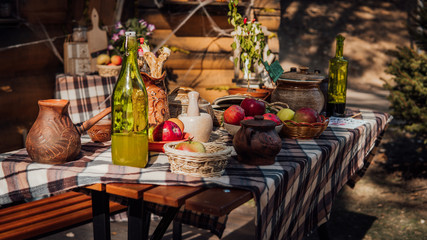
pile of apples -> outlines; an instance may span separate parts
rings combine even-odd
[[[178,141],[184,139],[184,125],[182,121],[177,118],[171,118],[155,126],[149,128],[149,141],[153,142],[154,141]],[[193,140],[191,138],[187,140],[177,144],[174,149],[181,150],[190,152],[194,152],[205,153],[206,151],[204,145],[200,142]]]
[[[266,107],[264,102],[251,98],[245,98],[240,105],[233,105],[227,108],[224,112],[224,122],[229,124],[236,125],[240,125],[241,120],[253,119],[255,115],[263,115],[265,120],[272,120],[278,125],[287,120],[292,120],[296,122],[300,122],[311,123],[320,122],[321,119],[317,111],[313,109],[308,107],[304,107],[294,111],[288,108],[284,108],[275,114],[271,113],[266,113]]]
[[[223,116],[226,123],[234,125],[239,125],[242,120],[254,119],[254,115],[263,115],[264,119],[274,121],[278,125],[282,124],[282,123],[278,116],[272,113],[266,113],[266,106],[264,102],[251,98],[245,98],[240,105],[232,105],[225,110]]]
[[[122,62],[122,60],[121,56],[117,55],[112,55],[111,57],[107,54],[100,54],[97,58],[97,64],[100,65],[116,66],[120,66]]]

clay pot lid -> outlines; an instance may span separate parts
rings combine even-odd
[[[317,82],[321,81],[326,78],[324,77],[326,76],[321,75],[319,70],[316,70],[312,73],[309,72],[309,68],[304,66],[300,66],[299,69],[299,73],[296,68],[292,67],[290,71],[284,73],[280,76],[278,80],[293,81],[309,81],[313,82],[313,81]]]
[[[276,125],[277,124],[273,121],[269,120],[264,120],[264,117],[261,115],[257,115],[253,117],[255,118],[253,119],[245,120],[241,121],[241,125],[245,126],[243,127],[248,127],[258,129],[267,130],[274,129]]]

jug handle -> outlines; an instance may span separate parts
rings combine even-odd
[[[78,132],[81,134],[88,130],[100,120],[110,113],[111,111],[111,107],[108,107],[90,119],[84,122],[79,126],[76,126]]]
[[[254,131],[252,128],[246,128],[245,130],[245,134],[247,145],[247,146],[251,146],[251,141]]]

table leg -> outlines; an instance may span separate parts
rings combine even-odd
[[[162,239],[163,236],[170,224],[175,217],[179,211],[179,206],[178,208],[170,207],[162,218],[156,229],[150,239],[153,240],[158,240]]]
[[[108,194],[103,191],[91,191],[92,201],[93,228],[94,240],[111,240],[110,230],[109,207],[109,203]]]
[[[144,201],[141,199],[129,199],[128,206],[128,240],[136,239],[140,240],[141,239],[148,239],[150,221],[151,213],[148,212],[144,206]]]
[[[181,240],[182,238],[182,222],[179,220],[174,219],[173,222],[173,240]]]

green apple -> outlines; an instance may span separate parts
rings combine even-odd
[[[175,149],[192,152],[196,152],[205,153],[206,151],[206,150],[203,144],[197,141],[194,141],[190,139],[190,140],[183,142],[180,143],[175,146]]]
[[[296,113],[292,110],[288,108],[284,108],[282,109],[276,114],[282,122],[283,121],[288,120],[292,120],[295,114]]]

